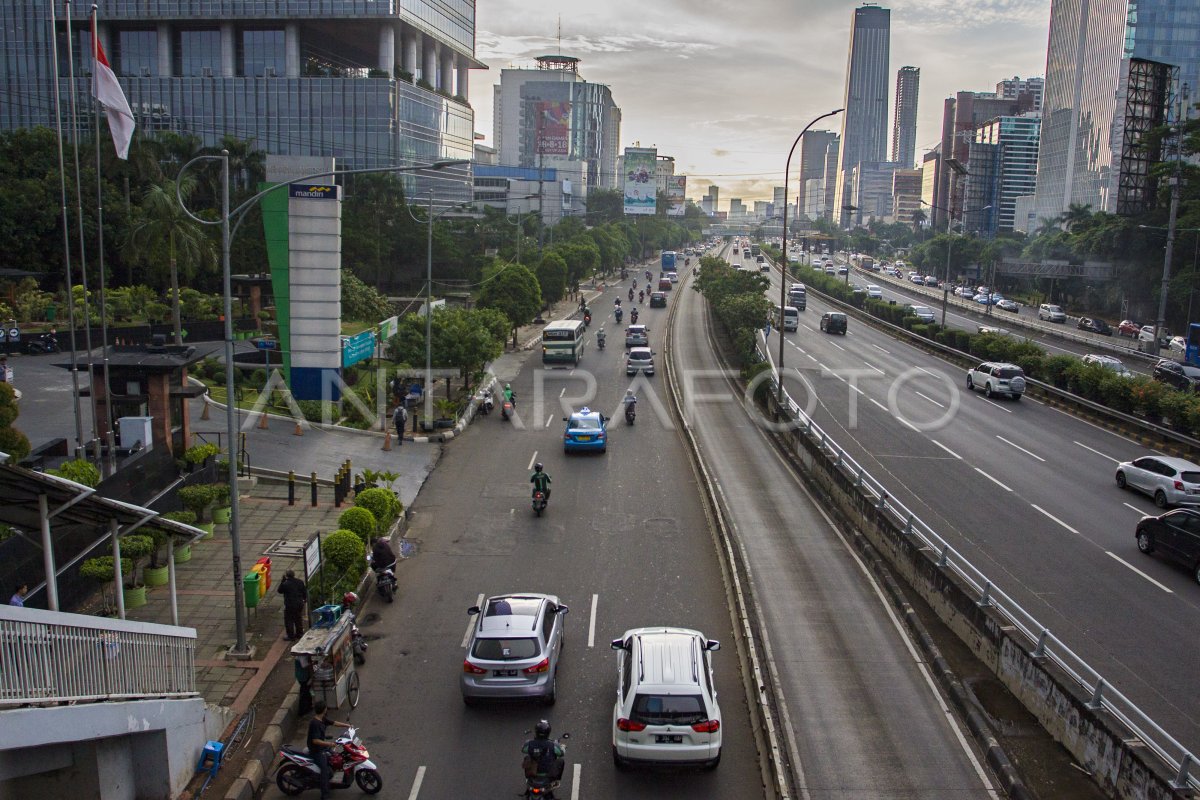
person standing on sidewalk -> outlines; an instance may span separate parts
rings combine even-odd
[[[405,428],[408,418],[408,414],[402,402],[397,406],[393,414],[393,422],[396,428],[397,436],[397,445],[402,446],[404,439]]]
[[[303,631],[303,615],[305,604],[307,600],[307,590],[304,582],[296,578],[293,570],[287,570],[277,590],[284,598],[284,608],[285,640],[290,641],[295,641],[301,638]]]

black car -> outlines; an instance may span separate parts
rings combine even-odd
[[[820,330],[827,333],[845,335],[847,331],[847,314],[839,312],[826,312],[822,317],[820,321]]]
[[[667,304],[666,293],[662,291],[655,291],[650,294],[649,306],[652,308],[665,308]]]
[[[1082,317],[1077,324],[1077,329],[1088,331],[1107,336],[1112,336],[1114,332],[1108,323],[1101,319]]]
[[[1178,362],[1167,359],[1161,359],[1154,367],[1152,375],[1155,380],[1166,384],[1180,390],[1196,390],[1200,385],[1200,368],[1190,364]]]
[[[1180,508],[1157,517],[1146,516],[1136,525],[1135,536],[1138,549],[1145,554],[1160,552],[1169,559],[1182,564],[1190,570],[1194,579],[1200,583],[1200,512]]]

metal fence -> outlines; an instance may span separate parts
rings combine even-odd
[[[5,606],[0,607],[0,707],[44,703],[191,697],[197,695],[195,680],[195,629]]]
[[[954,574],[976,594],[980,605],[992,609],[1027,638],[1032,654],[1050,660],[1064,671],[1091,698],[1090,707],[1098,711],[1106,711],[1121,722],[1164,762],[1175,775],[1174,786],[1200,789],[1200,777],[1190,772],[1196,757],[1070,648],[912,511],[891,496],[887,489],[811,419],[784,389],[784,406],[796,424],[796,435],[806,436],[819,443],[821,450],[837,469],[851,479],[858,491],[873,502],[876,508],[890,515],[905,536],[913,536],[932,553],[938,565]],[[778,371],[760,340],[757,344],[758,354],[772,366],[772,395],[778,391]]]

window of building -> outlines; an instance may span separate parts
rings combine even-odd
[[[237,56],[238,74],[246,77],[285,76],[286,58],[285,33],[283,29],[248,29],[242,31],[238,41],[238,52]]]
[[[153,76],[158,74],[158,49],[157,34],[155,30],[119,30],[115,38],[114,66],[118,75],[126,77]]]
[[[92,66],[93,60],[91,35],[89,30],[74,30],[75,39],[71,44],[73,48],[73,60],[74,72],[76,76],[90,76],[92,72]],[[67,78],[72,63],[68,58],[68,42],[65,30],[60,30],[58,34],[59,64],[61,76]]]
[[[177,31],[174,51],[175,55],[175,75],[182,77],[219,77],[221,73],[221,40],[219,28],[210,29],[186,29]]]

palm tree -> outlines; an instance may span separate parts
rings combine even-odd
[[[1061,230],[1060,225],[1060,218],[1041,218],[1039,222],[1039,226],[1033,234],[1035,238],[1049,235]]]
[[[1059,215],[1058,221],[1062,223],[1068,232],[1074,232],[1075,228],[1090,221],[1092,217],[1091,205],[1071,203],[1066,211]]]
[[[921,232],[922,228],[928,217],[924,209],[918,208],[913,211],[911,219],[914,235],[919,236]]]
[[[169,266],[172,314],[175,344],[182,345],[179,287],[179,269],[181,265],[189,276],[200,265],[216,262],[216,248],[199,224],[186,215],[176,198],[176,181],[165,180],[149,187],[144,195],[137,220],[132,227],[126,245],[131,257],[146,260],[162,257],[164,244]],[[196,189],[196,180],[187,175],[180,185],[180,195],[186,200]]]

